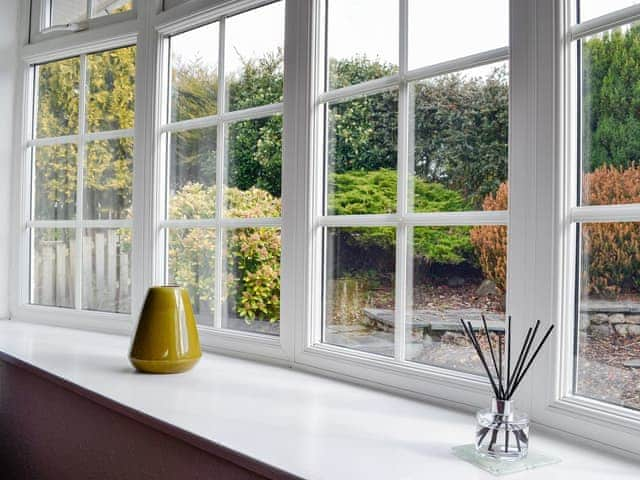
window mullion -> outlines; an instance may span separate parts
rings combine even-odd
[[[75,234],[75,278],[74,303],[75,309],[82,309],[82,292],[83,282],[82,275],[83,267],[82,263],[83,257],[83,239],[82,222],[83,220],[84,170],[86,151],[85,139],[86,131],[86,117],[87,89],[89,77],[87,67],[87,55],[80,55],[80,65],[78,123],[77,168],[76,217],[77,222]]]
[[[217,127],[216,158],[216,203],[215,208],[217,224],[216,233],[216,253],[214,277],[215,285],[215,299],[214,328],[222,328],[222,310],[224,266],[224,233],[220,223],[224,215],[224,166],[226,155],[226,126],[225,122],[220,122]],[[225,18],[222,18],[219,23],[218,64],[218,91],[217,106],[219,114],[226,112],[225,57]]]
[[[396,259],[395,292],[394,353],[395,359],[401,361],[405,359],[406,337],[407,296],[409,285],[407,273],[409,234],[410,228],[403,222],[396,228]],[[397,211],[400,218],[404,218],[408,211],[408,161],[409,157],[408,152],[409,107],[408,86],[405,81],[401,81],[399,89],[398,102],[398,158]],[[408,0],[399,0],[399,66],[401,79],[405,75],[408,68]]]

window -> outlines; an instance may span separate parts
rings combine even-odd
[[[474,15],[467,15],[453,37],[448,25],[460,21],[456,1],[448,6],[409,0],[407,10],[399,11],[399,2],[383,0],[372,2],[326,0],[326,57],[322,60],[327,82],[317,101],[324,120],[322,156],[325,170],[318,230],[324,257],[323,343],[411,362],[478,373],[481,368],[470,345],[465,343],[458,320],[462,316],[480,327],[481,313],[486,313],[495,344],[503,338],[506,282],[507,211],[508,75],[508,1],[483,2],[482,8],[491,10],[491,25],[473,23]],[[440,38],[450,38],[437,48],[430,47]],[[408,25],[401,33],[404,40],[398,43],[400,25]]]
[[[204,348],[269,360],[461,405],[486,406],[488,384],[457,323],[461,316],[481,328],[481,313],[488,319],[489,340],[483,336],[483,347],[505,348],[505,315],[512,315],[514,339],[522,339],[535,319],[558,326],[517,401],[538,422],[615,447],[640,453],[639,379],[640,297],[638,286],[640,218],[637,43],[640,6],[635,0],[435,1],[406,0],[88,1],[32,0],[30,42],[20,50],[26,82],[16,101],[23,114],[15,149],[22,154],[14,201],[12,318],[128,333],[150,285],[176,282],[190,290]],[[44,27],[86,20],[91,28],[82,33],[40,34]]]
[[[45,2],[44,28],[49,27],[85,21],[88,19],[111,15],[128,11],[133,8],[133,0],[49,0]]]
[[[162,224],[166,245],[167,281],[182,285],[189,289],[199,323],[204,326],[274,335],[279,335],[280,301],[282,122],[284,3],[278,2],[224,18],[214,22],[167,38],[169,71],[167,94],[166,121],[162,128],[166,163],[166,216]],[[260,28],[261,37],[246,34]]]
[[[638,276],[640,253],[640,224],[635,218],[640,198],[640,171],[638,165],[638,131],[640,120],[637,109],[640,72],[636,66],[636,50],[640,42],[640,27],[635,23],[623,23],[611,29],[604,25],[588,35],[576,37],[573,46],[578,71],[577,94],[576,150],[579,188],[575,200],[577,207],[571,212],[577,239],[577,278],[574,377],[573,394],[636,410],[640,410],[640,396],[637,390],[640,324],[640,284]],[[603,4],[583,0],[579,2],[578,21],[609,13],[615,9],[625,7],[637,2],[616,2]]]
[[[28,148],[33,175],[30,222],[31,244],[31,259],[30,302],[36,304],[128,314],[131,308],[131,254],[134,101],[135,63],[135,47],[126,47],[33,66],[35,82],[33,138],[29,141]]]

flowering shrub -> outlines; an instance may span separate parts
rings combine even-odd
[[[507,235],[507,230],[505,226],[497,225],[486,225],[472,228],[470,233],[471,241],[475,248],[480,266],[486,278],[492,280],[500,291],[504,292],[506,288]],[[501,184],[495,194],[489,194],[483,201],[483,210],[488,210],[492,211],[501,210],[506,210],[508,207],[508,185],[506,182]]]
[[[274,322],[279,321],[280,299],[280,281],[279,272],[281,245],[279,228],[252,227],[227,231],[226,272],[224,298],[232,311],[246,320],[262,319]],[[195,228],[173,229],[170,234],[168,261],[173,280],[190,291],[195,303],[206,302],[213,304],[214,293],[216,233],[214,229]],[[275,217],[280,215],[280,200],[262,190],[254,188],[245,191],[227,187],[225,194],[227,216],[238,218]],[[170,207],[171,218],[215,218],[215,208],[216,188],[193,183],[185,186],[173,197]]]

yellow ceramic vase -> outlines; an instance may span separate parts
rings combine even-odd
[[[176,286],[158,286],[149,289],[137,326],[129,357],[132,364],[139,371],[151,373],[177,373],[186,371],[193,367],[201,357],[200,344],[194,316],[190,299],[186,289]]]

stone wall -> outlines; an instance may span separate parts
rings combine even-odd
[[[592,335],[605,336],[617,335],[625,337],[640,336],[640,303],[626,302],[600,301],[595,302],[591,301],[582,303],[580,311],[580,330],[588,333]]]

